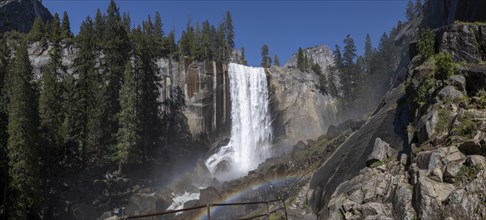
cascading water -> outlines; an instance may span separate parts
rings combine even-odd
[[[231,120],[232,124],[230,141],[228,145],[220,148],[219,151],[208,158],[206,165],[216,178],[223,180],[233,179],[247,174],[247,172],[257,168],[258,164],[262,162],[269,157],[269,146],[272,136],[271,122],[269,114],[268,92],[267,79],[263,68],[251,67],[230,63],[228,67],[230,85],[231,105]]]

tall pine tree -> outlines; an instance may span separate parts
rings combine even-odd
[[[69,39],[73,37],[73,33],[72,35],[70,24],[69,17],[66,11],[64,11],[62,19],[61,28],[61,38],[65,39]]]
[[[8,147],[9,179],[11,194],[8,196],[13,199],[10,203],[12,210],[9,215],[13,219],[27,219],[30,211],[34,211],[37,207],[39,201],[37,197],[38,193],[39,177],[37,147],[37,128],[35,91],[31,82],[33,77],[32,70],[25,43],[21,43],[17,48],[16,56],[13,62],[11,80],[8,133]]]
[[[117,139],[117,149],[114,160],[119,164],[119,171],[122,172],[127,166],[139,163],[142,161],[141,142],[141,120],[140,109],[141,105],[139,98],[141,97],[139,93],[140,91],[138,79],[133,70],[130,60],[125,66],[124,81],[121,88],[120,95],[120,102],[121,110],[117,117],[119,125],[120,126],[116,137]]]

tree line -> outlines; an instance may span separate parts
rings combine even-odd
[[[62,19],[56,13],[51,22],[44,22],[37,17],[31,30],[27,35],[13,32],[2,35],[0,41],[0,161],[2,196],[1,207],[3,215],[13,219],[25,219],[37,215],[40,205],[49,202],[42,195],[49,192],[50,181],[55,177],[93,169],[116,170],[123,174],[132,167],[152,163],[162,155],[167,142],[180,140],[169,137],[175,131],[182,133],[188,129],[183,114],[185,100],[180,88],[172,88],[169,100],[159,100],[160,80],[156,63],[159,58],[203,60],[229,61],[235,48],[233,27],[231,15],[228,11],[217,29],[207,21],[194,27],[189,21],[179,40],[175,40],[174,30],[165,35],[160,13],[156,12],[153,23],[150,16],[138,26],[132,28],[130,14],[122,14],[113,0],[103,14],[99,9],[94,18],[88,17],[81,23],[79,34],[75,37],[71,31],[68,14],[64,12]],[[50,47],[50,63],[41,69],[41,78],[35,81],[27,49],[30,42],[38,42]],[[74,63],[74,73],[69,75],[62,61],[63,48],[71,44],[78,49]]]

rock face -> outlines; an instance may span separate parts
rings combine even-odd
[[[420,60],[418,56],[414,57],[408,67],[406,82],[389,91],[384,101],[385,105],[357,131],[347,139],[323,165],[314,173],[309,186],[308,201],[319,219],[484,219],[486,215],[486,184],[486,133],[486,106],[484,90],[486,86],[483,76],[485,72],[484,55],[477,39],[485,39],[486,32],[478,31],[455,31],[459,30],[479,30],[483,24],[454,24],[436,32],[438,38],[448,35],[436,45],[444,51],[457,55],[455,61],[461,62],[455,75],[445,80],[435,80],[436,70]],[[425,85],[427,80],[434,80],[433,84],[427,86],[427,94],[430,98],[427,102],[419,104],[416,98],[423,94],[417,89]],[[405,113],[405,120],[385,121],[382,115],[391,113],[399,120],[400,114]],[[453,45],[451,39],[471,43]],[[389,147],[395,150],[392,157],[386,155]],[[397,99],[405,94],[407,101]],[[374,163],[369,167],[365,167],[365,163]],[[402,144],[395,141],[402,137]],[[471,49],[470,44],[479,50]],[[394,128],[385,126],[393,124]],[[398,106],[391,107],[392,103]]]
[[[197,137],[202,135],[217,136],[221,134],[228,135],[230,127],[231,105],[230,100],[229,79],[226,65],[224,64],[211,61],[197,62],[191,62],[187,60],[181,63],[177,63],[166,59],[160,59],[157,63],[159,68],[162,80],[161,100],[167,99],[170,95],[170,88],[178,86],[184,91],[187,108],[184,113],[188,119],[188,124],[193,137]]]
[[[325,45],[320,45],[322,46],[317,46],[309,48],[303,49],[303,52],[305,56],[306,56],[312,60],[320,66],[323,71],[323,73],[327,73],[328,67],[334,63],[334,58],[333,53],[329,47]],[[296,67],[297,65],[297,54],[293,54],[289,59],[284,66],[285,67]]]
[[[52,16],[48,9],[42,5],[41,1],[37,0],[4,0],[0,2],[0,33],[6,32],[14,30],[21,32],[28,32],[31,28],[35,18],[40,17],[44,21],[48,21],[52,20]]]
[[[486,14],[483,12],[486,11],[486,2],[482,0],[436,0],[432,1],[428,1],[424,4],[425,24],[432,29],[435,28],[451,24],[456,20],[468,22],[481,21],[486,21]]]
[[[459,23],[441,28],[436,31],[436,37],[438,45],[438,52],[447,51],[452,54],[453,61],[458,62],[477,63],[482,60],[486,59],[486,40],[484,36],[486,32],[486,24],[480,25],[463,24]]]
[[[337,102],[335,98],[328,95],[323,95],[318,88],[319,76],[313,73],[308,73],[302,72],[295,68],[285,68],[274,67],[268,69],[270,93],[272,117],[275,118],[273,125],[273,132],[276,137],[285,137],[285,141],[289,141],[292,146],[299,140],[315,139],[327,131],[328,127],[333,124],[338,124],[342,121],[337,117]]]
[[[344,182],[351,179],[360,173],[360,170],[366,167],[366,162],[374,147],[376,138],[379,138],[389,144],[396,152],[401,151],[408,152],[406,147],[408,142],[406,132],[402,127],[407,124],[408,116],[407,109],[394,104],[402,102],[405,91],[403,84],[391,90],[385,97],[384,100],[385,105],[378,109],[374,115],[358,130],[354,133],[335,151],[333,155],[322,164],[314,173],[310,181],[309,187],[308,200],[314,212],[319,214],[320,218],[325,219],[330,215],[331,209],[327,208],[330,203],[331,197],[339,185]],[[396,158],[397,154],[391,157]]]

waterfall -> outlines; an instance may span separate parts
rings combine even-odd
[[[230,85],[231,107],[231,137],[228,145],[220,148],[218,152],[209,157],[206,162],[206,165],[216,178],[223,180],[232,179],[246,175],[248,171],[256,169],[259,164],[269,157],[269,146],[272,136],[271,122],[269,114],[268,88],[266,75],[263,68],[251,67],[232,63],[228,65],[228,70]]]

